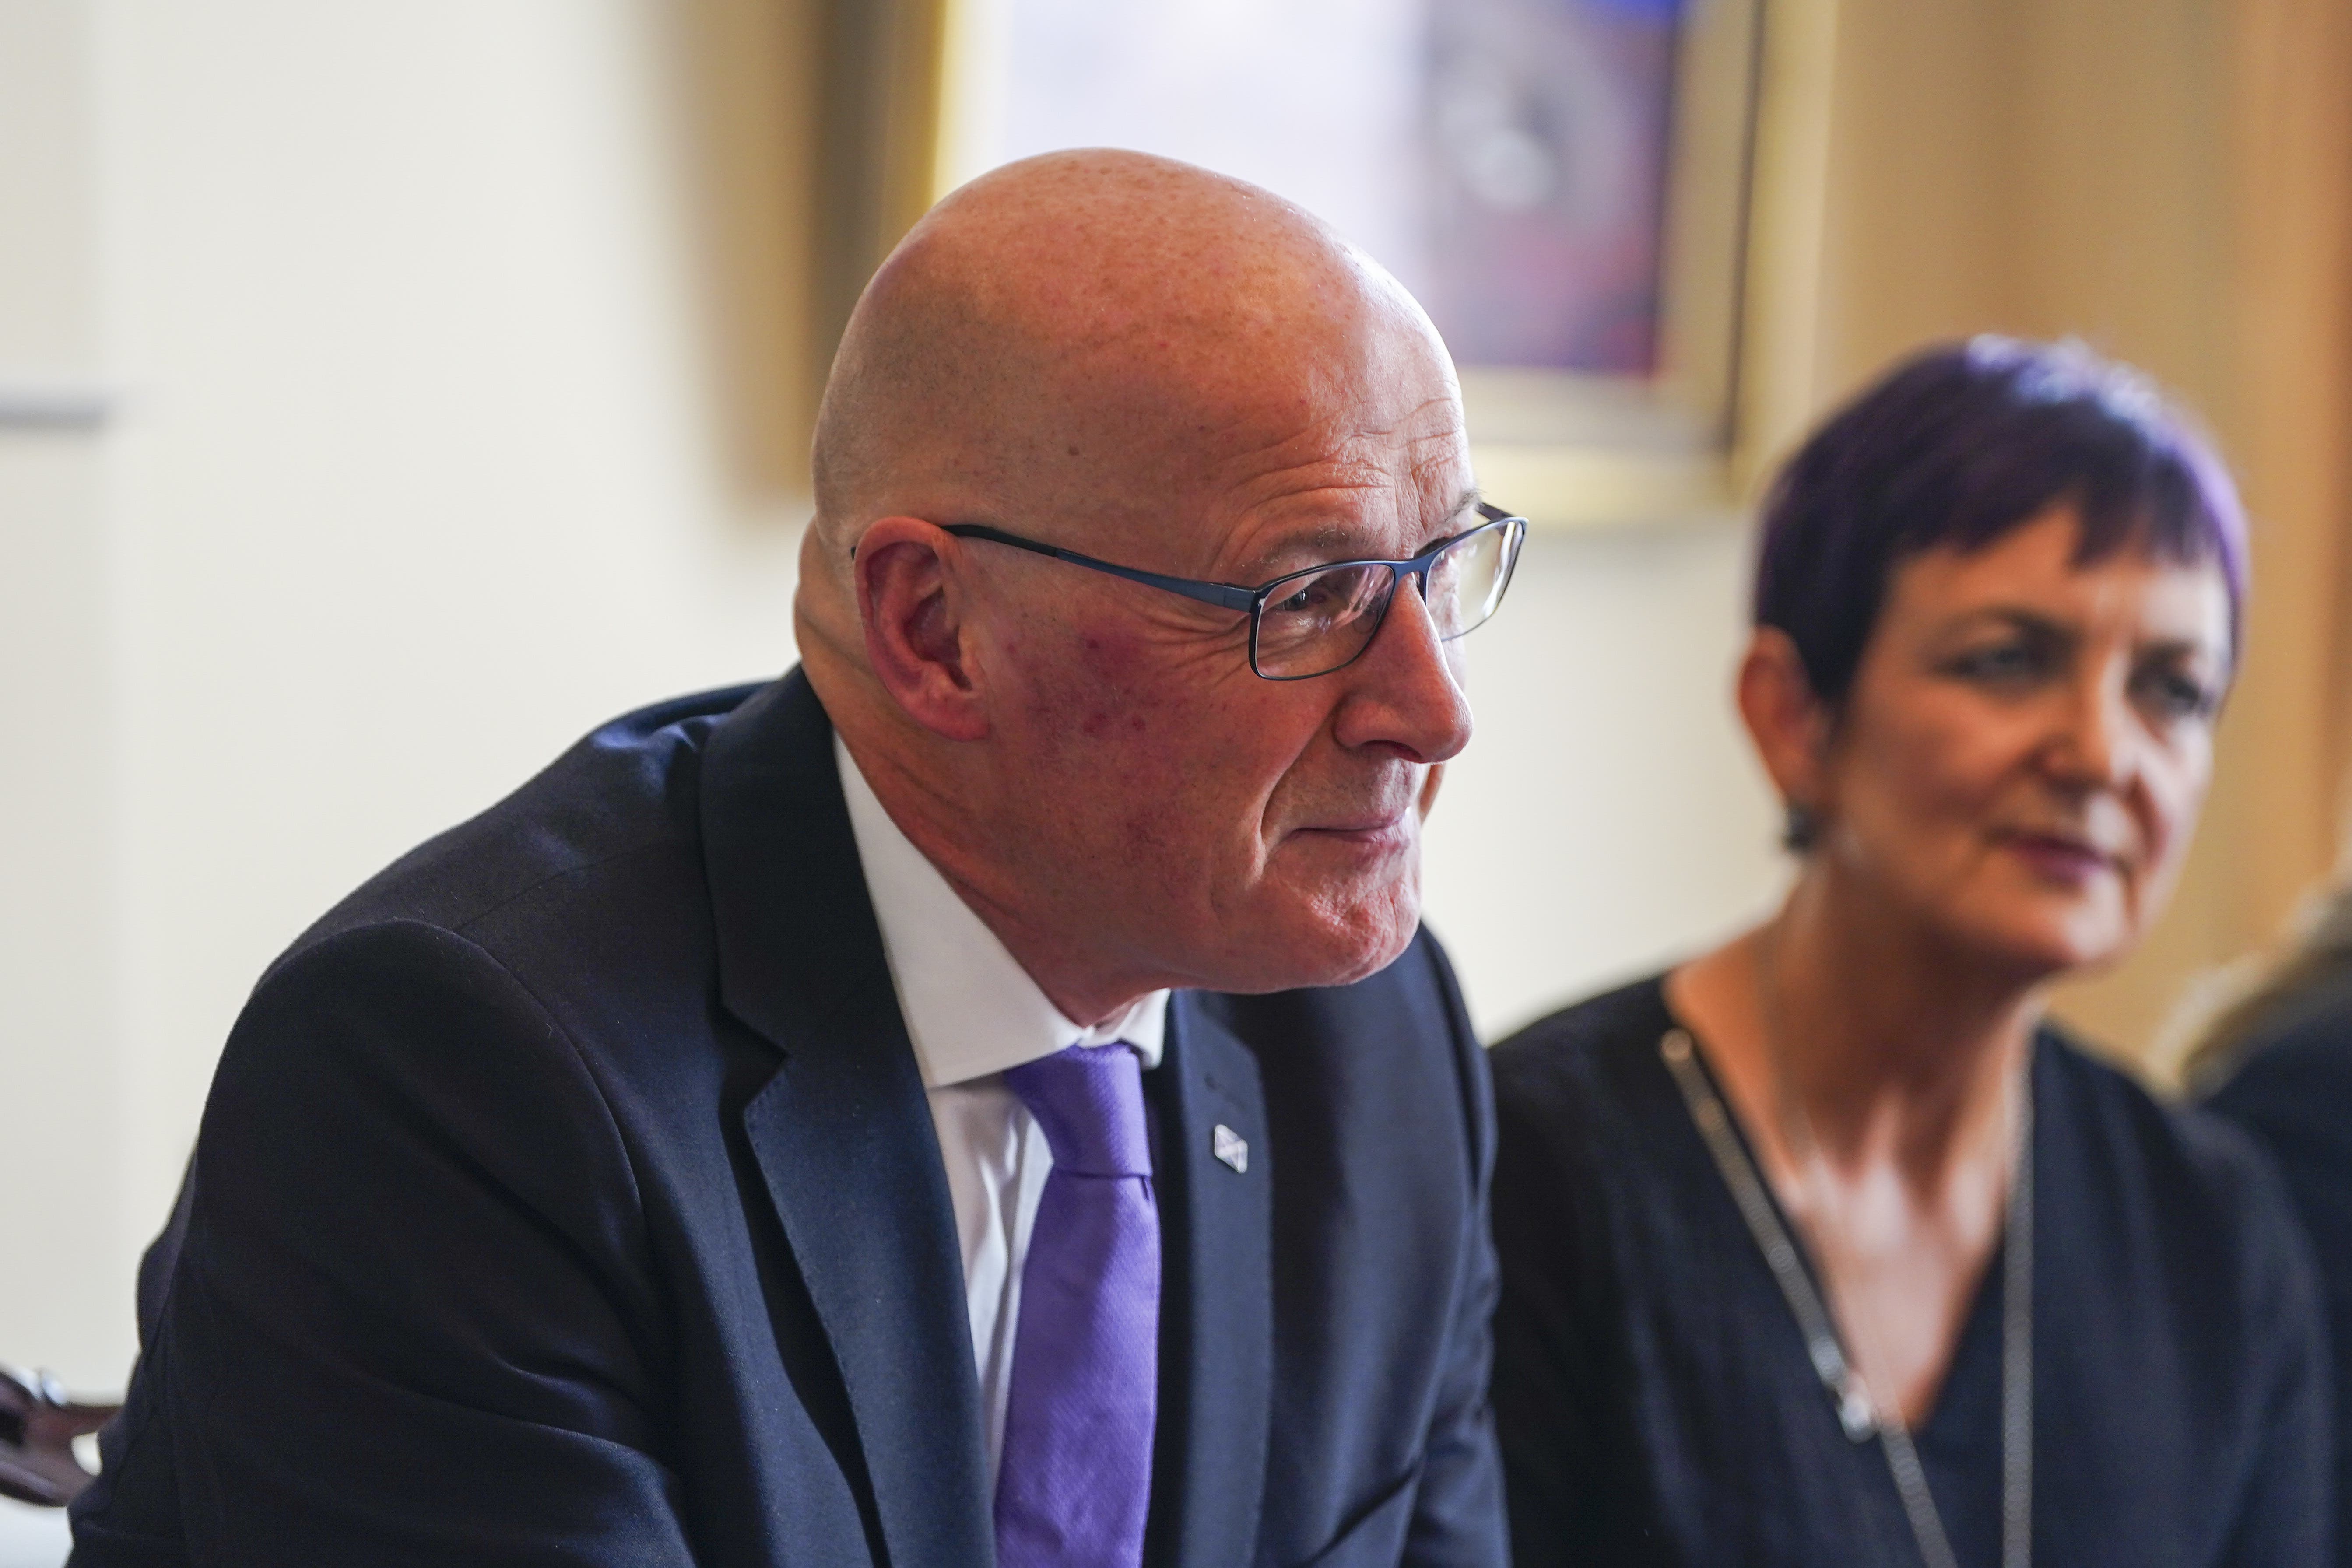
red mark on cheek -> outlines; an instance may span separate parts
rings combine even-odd
[[[1086,664],[1095,680],[1117,686],[1127,684],[1136,674],[1142,662],[1144,651],[1134,637],[1113,631],[1098,628],[1080,634],[1079,641]]]
[[[1077,728],[1080,733],[1090,739],[1100,739],[1112,728],[1118,716],[1108,711],[1097,710],[1087,713],[1078,723]],[[1148,721],[1144,713],[1131,710],[1126,716],[1125,729],[1130,734],[1139,735],[1148,729]]]
[[[1158,653],[1150,642],[1118,626],[1100,624],[1073,628],[1058,667],[1045,675],[1033,693],[1030,705],[1038,721],[1056,733],[1085,742],[1124,744],[1162,730],[1154,712],[1170,705],[1164,675],[1155,668]]]

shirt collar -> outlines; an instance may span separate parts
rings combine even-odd
[[[994,1074],[1076,1045],[1099,1046],[1123,1041],[1136,1050],[1146,1070],[1157,1067],[1162,1054],[1169,992],[1161,989],[1140,999],[1121,1015],[1088,1029],[1068,1020],[948,881],[893,823],[837,733],[834,739],[836,764],[856,847],[906,1025],[927,1089],[936,1089]]]

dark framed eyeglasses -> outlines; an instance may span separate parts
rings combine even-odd
[[[1344,560],[1291,573],[1254,587],[1183,578],[1128,567],[975,523],[948,525],[943,531],[955,536],[1004,544],[1250,616],[1250,668],[1263,679],[1306,679],[1341,669],[1360,656],[1378,634],[1402,578],[1414,580],[1442,641],[1460,637],[1492,617],[1507,587],[1528,526],[1525,519],[1480,501],[1480,524],[1440,541],[1410,560]]]

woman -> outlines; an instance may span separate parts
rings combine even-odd
[[[1502,1130],[1493,1205],[1503,1272],[1495,1390],[1520,1563],[2121,1565],[2305,1564],[2321,1560],[2327,1533],[2326,1355],[2310,1264],[2261,1159],[2219,1124],[2164,1108],[2042,1021],[2052,983],[2126,952],[2164,904],[2207,787],[2213,722],[2237,660],[2245,527],[2226,475],[2136,376],[2082,350],[1984,339],[1920,355],[1834,416],[1791,461],[1768,500],[1738,708],[1787,812],[1798,875],[1773,919],[1668,973],[1553,1015],[1493,1053]]]

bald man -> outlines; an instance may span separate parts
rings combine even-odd
[[[1484,1215],[1493,1138],[1485,1068],[1443,955],[1418,926],[1420,825],[1470,726],[1457,640],[1499,602],[1525,526],[1475,497],[1451,365],[1426,320],[1396,283],[1307,216],[1255,187],[1136,154],[1066,153],[1010,166],[944,201],[883,266],[850,321],[824,401],[795,624],[803,664],[778,683],[673,700],[603,728],[505,802],[399,861],[314,926],[261,980],[225,1049],[179,1209],[142,1271],[142,1362],[76,1518],[76,1563],[294,1568],[468,1564],[1098,1568],[1502,1563],[1506,1551],[1486,1388],[1494,1272]]]

